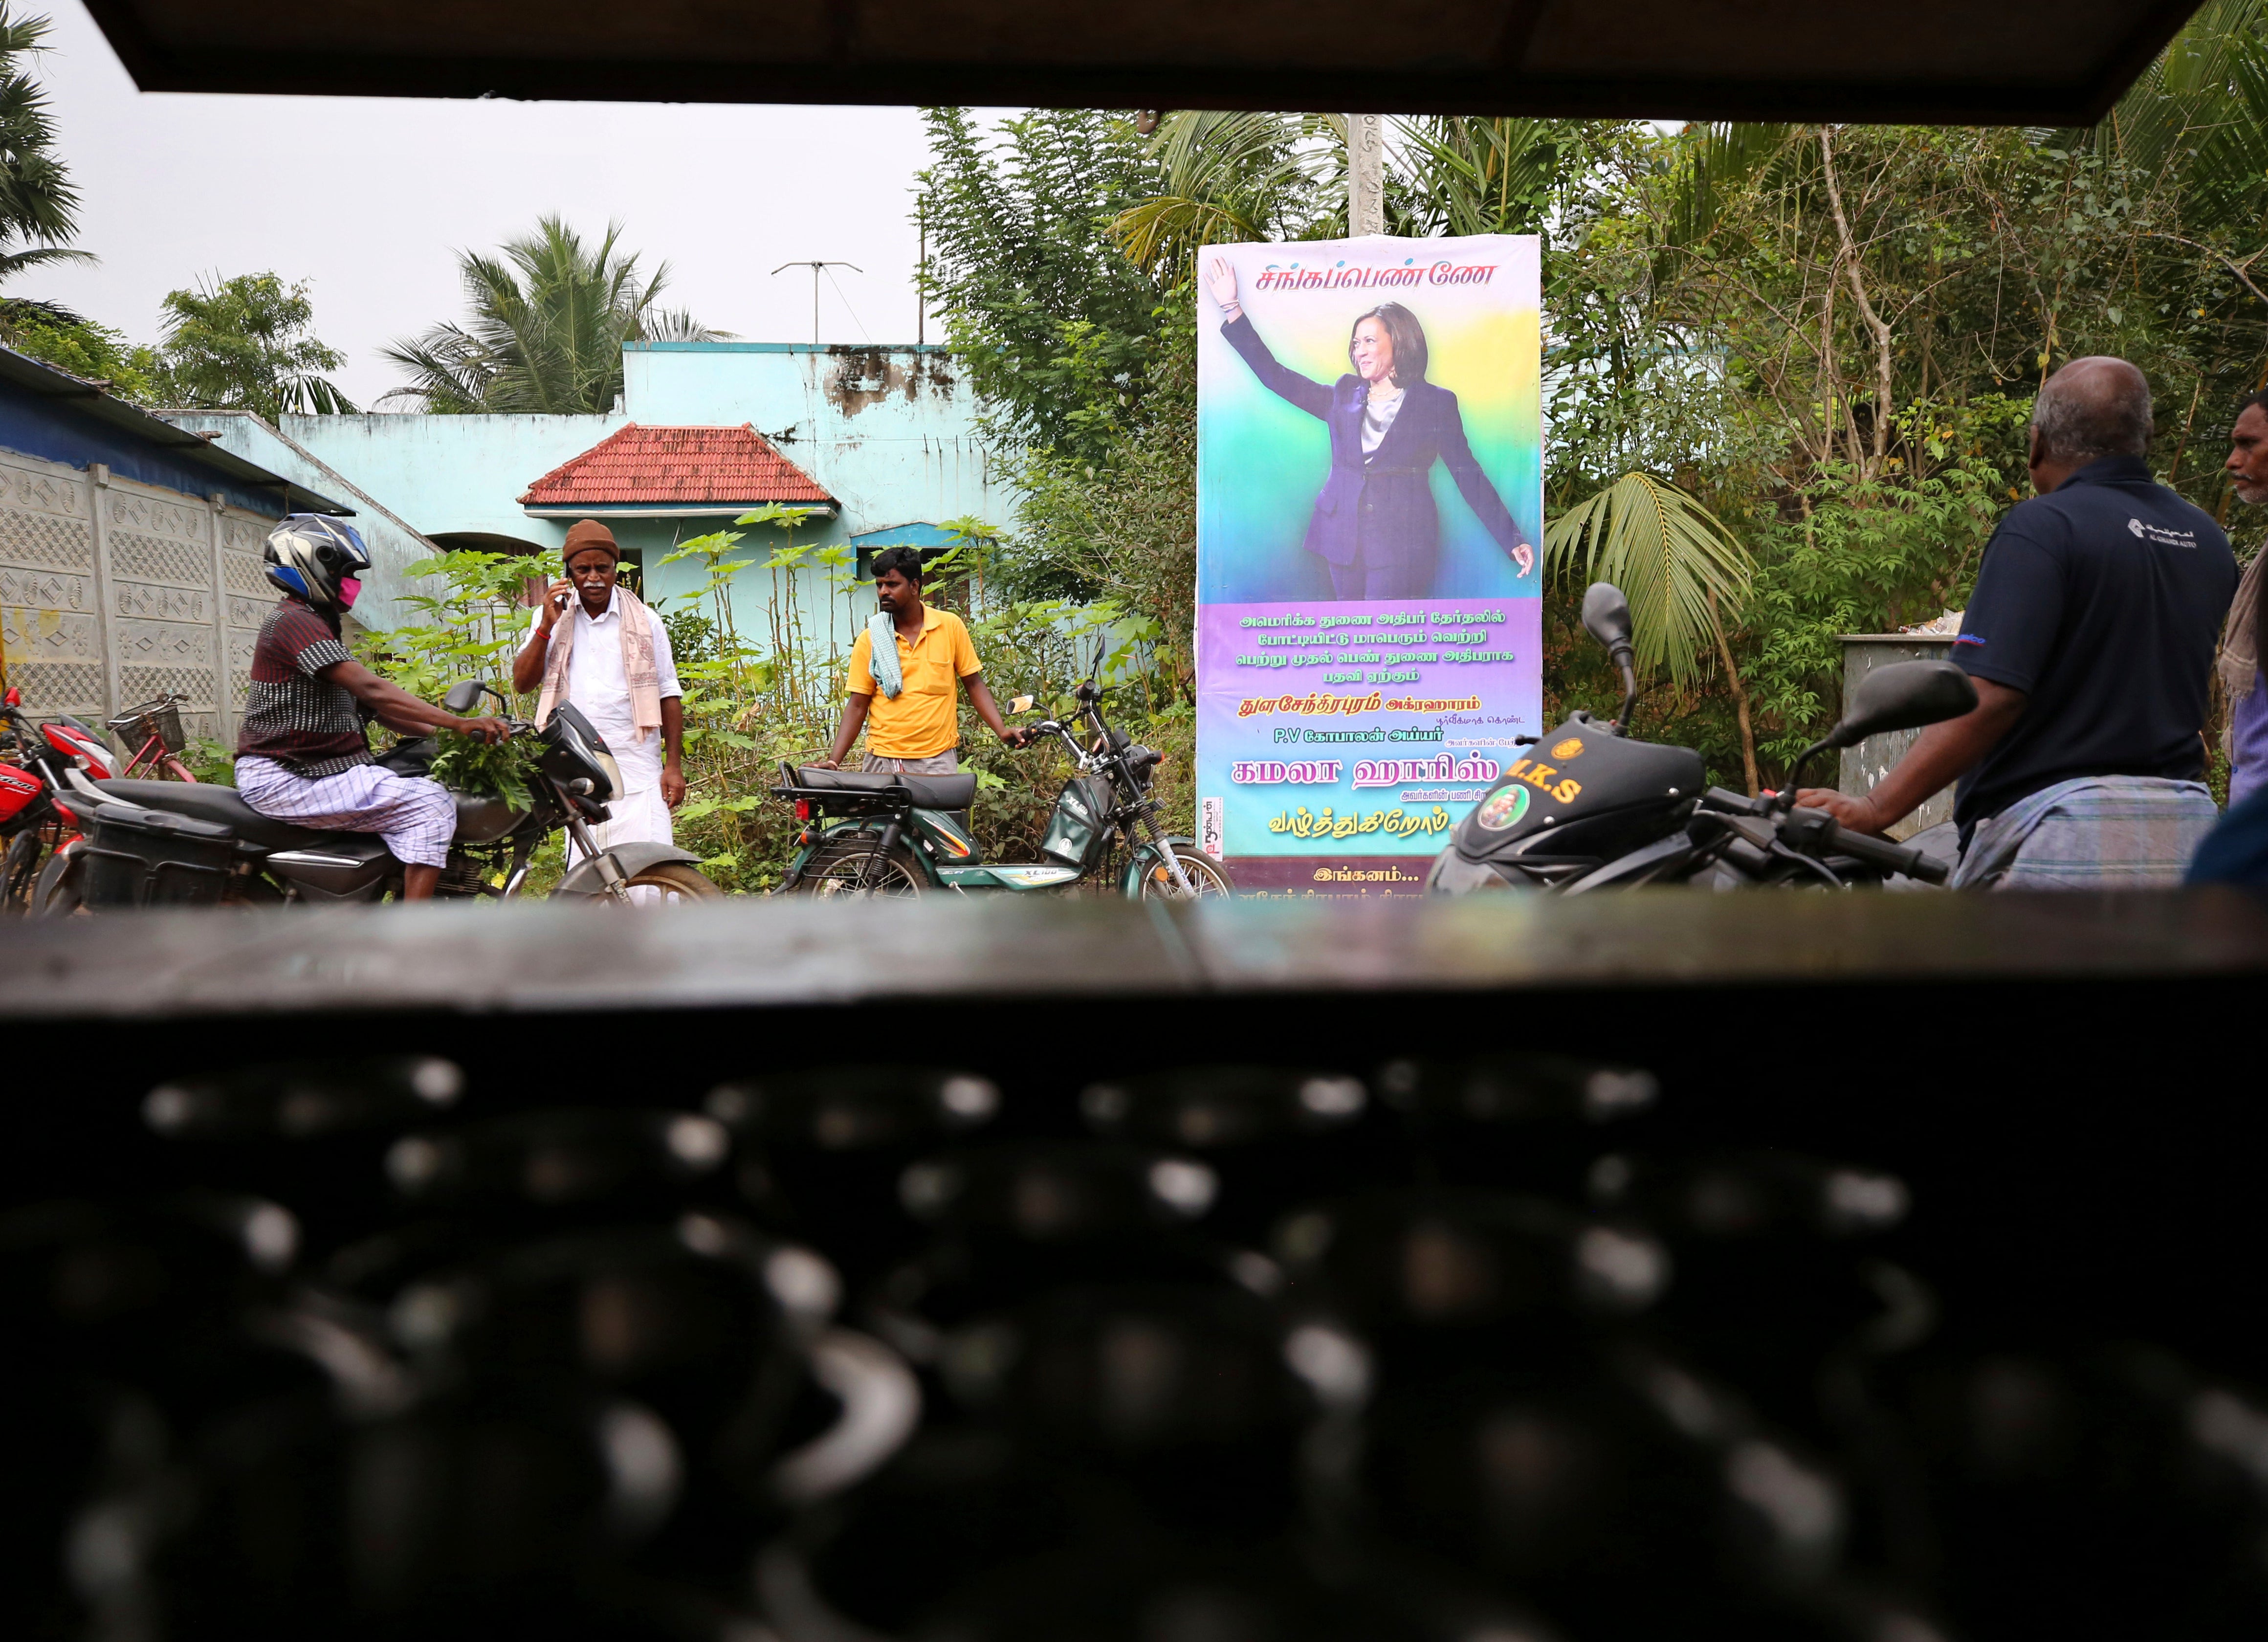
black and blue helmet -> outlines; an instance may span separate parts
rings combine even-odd
[[[267,578],[282,591],[300,598],[317,609],[343,609],[352,604],[360,577],[372,567],[372,560],[357,530],[339,520],[319,514],[298,513],[285,516],[269,534],[262,554]]]

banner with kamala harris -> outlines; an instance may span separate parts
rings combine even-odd
[[[1531,236],[1421,240],[1383,239],[1207,247],[1198,269],[1197,824],[1199,847],[1229,865],[1240,888],[1258,893],[1388,894],[1421,891],[1427,859],[1540,724],[1542,471],[1539,240]]]

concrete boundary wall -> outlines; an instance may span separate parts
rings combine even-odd
[[[259,552],[273,521],[211,497],[199,497],[117,477],[101,462],[81,468],[0,450],[0,644],[4,644],[9,682],[19,688],[26,711],[38,717],[68,712],[97,722],[133,703],[173,691],[188,696],[181,716],[188,734],[232,741],[257,633],[276,597],[261,572]]]

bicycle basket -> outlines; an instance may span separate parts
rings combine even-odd
[[[167,753],[179,755],[187,744],[179,709],[185,697],[178,694],[170,694],[127,709],[107,721],[108,729],[122,736],[134,736],[144,740],[156,735]]]

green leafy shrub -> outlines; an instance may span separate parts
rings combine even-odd
[[[438,733],[438,749],[429,770],[431,778],[446,787],[476,796],[499,799],[519,809],[526,806],[528,780],[536,769],[537,752],[532,738],[516,737],[492,743],[462,733],[444,729]]]
[[[179,755],[199,783],[233,786],[233,749],[216,740],[209,738],[192,738]]]

